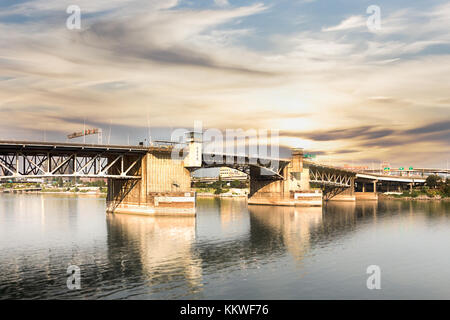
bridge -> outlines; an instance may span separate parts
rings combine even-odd
[[[439,174],[446,175],[446,176],[450,174],[450,169],[434,168],[415,168],[411,169],[390,169],[388,173],[389,175],[400,176],[420,176],[422,177],[430,175],[441,175]],[[381,170],[371,169],[365,169],[361,172],[368,173],[378,174],[382,175]]]
[[[36,178],[79,177],[108,179],[107,211],[119,213],[195,215],[195,193],[191,189],[191,172],[200,168],[219,167],[228,166],[248,173],[250,180],[249,204],[299,206],[322,206],[322,200],[346,200],[353,201],[361,195],[376,195],[377,187],[386,184],[411,186],[425,182],[423,177],[402,177],[378,175],[373,173],[355,172],[347,169],[319,164],[305,159],[301,149],[293,149],[289,159],[215,153],[203,150],[202,141],[189,134],[183,149],[171,144],[150,147],[134,146],[14,141],[0,141],[0,180]],[[371,190],[365,186],[372,186]]]

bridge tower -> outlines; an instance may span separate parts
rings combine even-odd
[[[187,145],[188,153],[184,160],[185,167],[190,168],[200,168],[202,165],[202,133],[198,132],[186,132],[186,141]]]

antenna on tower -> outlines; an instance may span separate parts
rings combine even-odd
[[[103,142],[102,134],[102,130],[100,127],[98,130],[97,136],[98,134],[98,143],[100,146]]]
[[[108,137],[108,145],[110,145],[111,132],[112,120],[110,120],[109,132]]]
[[[149,118],[149,114],[147,109],[147,119],[148,135],[148,142],[149,146],[150,146],[152,142],[151,137],[151,132]]]

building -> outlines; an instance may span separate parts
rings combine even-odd
[[[247,178],[248,177],[246,173],[240,171],[232,168],[226,167],[221,167],[219,171],[219,177],[223,180],[246,180]]]
[[[367,166],[357,166],[346,164],[344,164],[343,167],[344,169],[356,171],[361,171],[369,169],[369,167]]]

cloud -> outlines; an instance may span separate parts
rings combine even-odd
[[[96,23],[81,33],[73,40],[85,47],[108,50],[113,59],[117,57],[121,58],[122,63],[128,61],[132,63],[136,63],[136,59],[161,64],[194,66],[219,69],[225,71],[264,74],[269,75],[269,72],[255,70],[237,63],[229,63],[221,62],[216,59],[210,54],[198,50],[192,49],[180,44],[181,39],[177,39],[179,35],[173,35],[174,39],[170,40],[170,32],[165,32],[166,36],[163,43],[157,40],[157,31],[153,34],[149,34],[148,29],[154,30],[159,28],[164,29],[160,25],[158,26],[152,21],[143,21],[137,26],[129,20],[123,21],[107,21]],[[134,22],[140,18],[133,17]],[[142,39],[148,39],[144,43]],[[147,17],[140,17],[144,20]],[[177,28],[184,28],[182,25]],[[175,29],[175,27],[171,26],[169,27]],[[190,35],[184,35],[185,38]]]
[[[289,29],[283,29],[288,8],[279,5],[267,6],[263,4],[219,6],[211,2],[208,6],[191,6],[179,1],[143,1],[139,0],[79,1],[82,11],[82,30],[69,31],[65,27],[67,1],[40,0],[2,7],[0,18],[0,105],[2,136],[40,137],[45,130],[49,139],[65,139],[66,132],[79,129],[86,117],[88,122],[106,129],[111,121],[118,129],[113,138],[123,143],[128,130],[134,136],[145,137],[148,117],[151,128],[168,128],[191,127],[195,120],[202,120],[205,127],[226,128],[280,129],[282,146],[301,146],[315,150],[323,156],[339,159],[386,159],[400,150],[411,158],[411,150],[433,152],[449,150],[445,119],[449,117],[450,56],[447,49],[450,38],[448,32],[450,12],[447,4],[426,9],[412,8],[382,11],[382,32],[375,34],[366,33],[365,17],[356,12],[345,12],[336,25],[322,27],[326,23],[306,20],[301,24],[289,24]],[[312,10],[320,4],[316,2],[307,6]]]
[[[383,137],[391,136],[395,131],[391,129],[385,128],[380,128],[376,126],[359,126],[361,127],[347,128],[337,129],[320,131],[310,132],[290,132],[282,131],[282,134],[288,136],[295,136],[310,139],[316,141],[329,141],[350,140],[354,141],[370,139],[377,139]]]
[[[28,17],[60,13],[65,13],[67,7],[71,5],[76,5],[80,7],[82,14],[87,13],[91,14],[98,13],[103,13],[107,12],[112,13],[118,13],[139,12],[144,8],[148,10],[153,10],[168,9],[176,7],[180,1],[176,0],[154,0],[150,1],[130,0],[98,0],[94,1],[86,0],[77,0],[76,2],[68,0],[61,0],[57,1],[53,0],[35,0],[33,1],[27,1],[3,7],[0,13],[0,18],[9,16],[18,15],[26,16]]]
[[[229,0],[214,0],[215,4],[221,7],[229,6],[230,5],[228,1]]]
[[[434,133],[446,131],[450,131],[450,121],[448,120],[444,120],[446,121],[442,121],[436,122],[422,126],[412,129],[405,131],[406,134],[417,134],[430,133]]]
[[[347,18],[339,23],[339,24],[335,26],[327,27],[322,28],[322,31],[326,32],[335,31],[339,31],[352,29],[359,28],[365,26],[366,26],[366,20],[368,19],[362,16],[349,16],[351,17]]]

